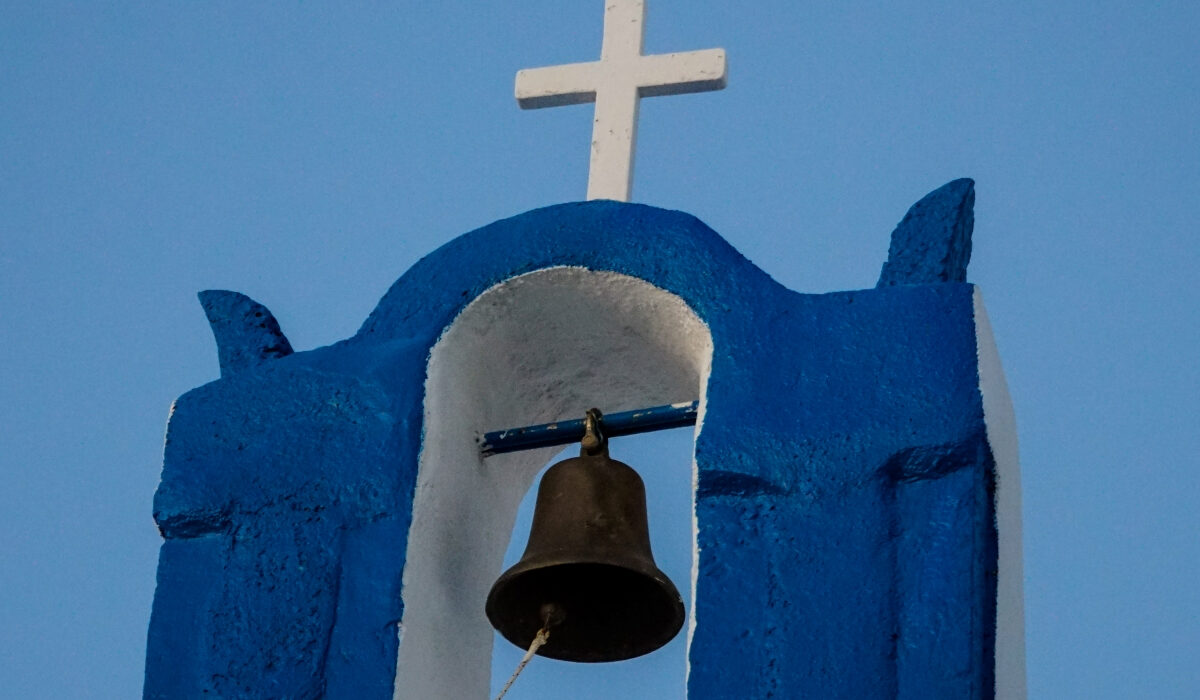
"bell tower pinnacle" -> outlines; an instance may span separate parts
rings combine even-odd
[[[608,0],[605,9],[601,59],[597,61],[521,70],[516,75],[515,96],[521,108],[529,109],[595,102],[587,199],[629,200],[631,195],[639,100],[643,97],[683,94],[724,89],[727,76],[725,50],[716,49],[646,56],[642,54],[646,8],[644,0]]]

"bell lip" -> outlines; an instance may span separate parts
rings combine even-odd
[[[632,649],[632,653],[597,654],[590,658],[583,658],[557,653],[552,644],[543,645],[535,653],[546,658],[577,663],[607,663],[637,658],[658,650],[676,638],[682,629],[687,617],[687,610],[677,587],[669,577],[655,565],[652,572],[643,572],[650,578],[654,579],[663,592],[667,593],[675,614],[671,617],[675,624],[661,628],[661,634],[648,637],[649,641]],[[520,649],[528,649],[534,637],[518,638],[501,629],[497,623],[496,594],[503,584],[523,573],[548,566],[568,566],[583,565],[578,560],[541,560],[536,564],[519,562],[504,572],[491,587],[485,605],[485,612],[490,624],[505,639]],[[624,571],[631,570],[617,565],[605,563],[586,563],[589,567],[608,567]],[[553,641],[553,627],[550,636]]]

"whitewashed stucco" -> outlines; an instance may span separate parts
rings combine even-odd
[[[997,475],[996,510],[998,541],[998,580],[996,622],[995,662],[996,700],[1022,700],[1026,699],[1025,640],[1023,594],[1023,560],[1020,470],[1015,416],[999,356],[980,290],[976,287],[974,293],[974,307],[978,360],[978,369],[988,441],[991,447]]]

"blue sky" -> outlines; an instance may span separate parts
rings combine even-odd
[[[601,0],[496,2],[66,2],[4,3],[0,34],[0,493],[0,680],[13,698],[126,698],[138,695],[159,539],[150,516],[168,405],[177,394],[218,377],[215,348],[194,293],[207,287],[240,290],[272,308],[297,350],[326,345],[353,333],[389,285],[417,259],[462,232],[535,207],[582,198],[586,185],[590,107],[521,112],[512,97],[512,77],[519,68],[595,59],[600,51]],[[653,0],[645,32],[647,53],[724,47],[731,66],[727,91],[643,101],[634,200],[695,213],[785,286],[809,293],[874,286],[893,226],[922,194],[958,176],[977,179],[975,245],[969,279],[982,286],[1016,406],[1023,466],[1029,687],[1032,698],[1194,698],[1200,695],[1200,541],[1199,294],[1194,275],[1200,264],[1200,6],[1193,2],[828,3]],[[534,662],[510,697],[576,697],[579,686],[615,692],[618,666],[570,669]],[[670,487],[651,484],[652,522],[662,514],[665,543],[676,527]],[[629,449],[673,456],[686,469],[688,436],[668,435]],[[682,655],[666,650],[661,674],[682,673]]]

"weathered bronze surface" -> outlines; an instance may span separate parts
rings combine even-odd
[[[686,613],[677,588],[654,563],[648,534],[645,490],[642,480],[629,465],[610,459],[602,436],[599,441],[584,439],[583,455],[559,463],[548,469],[539,487],[529,541],[521,560],[502,575],[492,587],[485,610],[494,628],[517,647],[527,648],[547,620],[550,625],[549,641],[537,651],[541,656],[579,662],[604,662],[628,659],[654,651],[672,639],[681,627]]]

